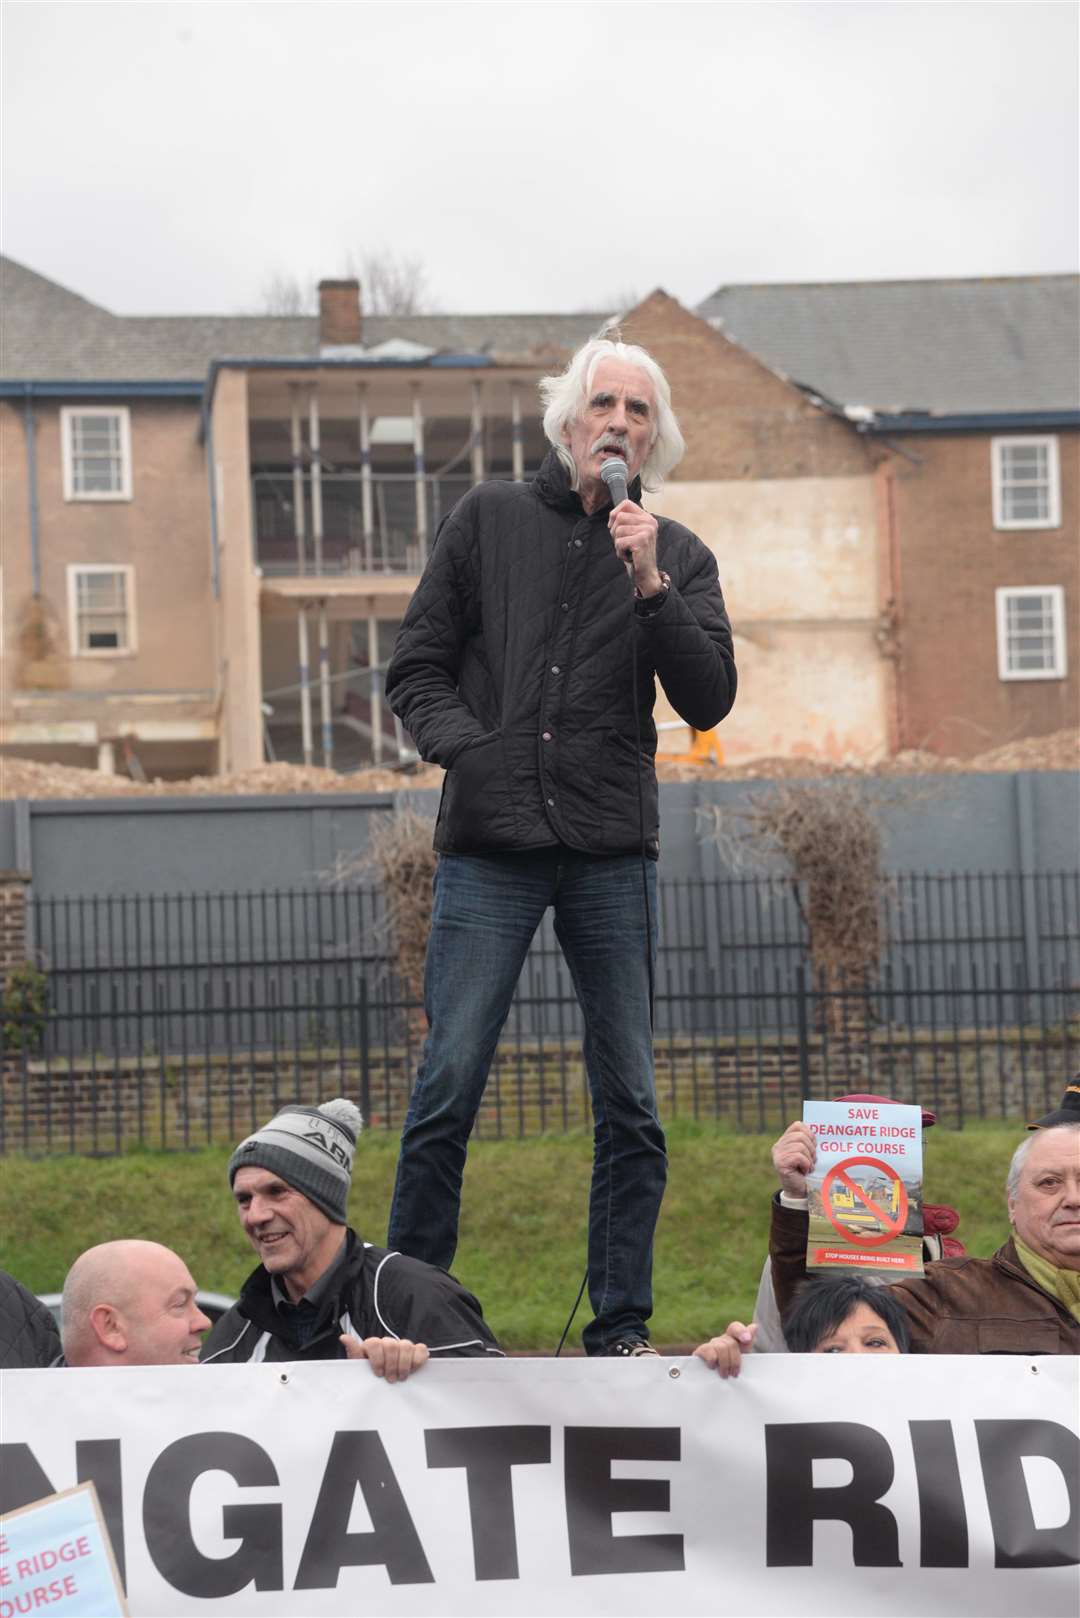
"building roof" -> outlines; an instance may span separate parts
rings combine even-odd
[[[943,415],[1074,410],[1080,406],[1080,276],[1052,276],[970,280],[721,286],[696,312],[785,377],[843,407]],[[119,316],[9,258],[0,258],[0,377],[8,381],[97,382],[203,382],[213,360],[319,361],[319,324],[317,316]],[[598,330],[608,316],[589,312],[573,314],[365,316],[362,329],[365,349],[396,352],[407,344],[431,354],[556,362]]]
[[[722,286],[699,306],[698,313],[792,381],[840,405],[870,407],[878,411],[954,414],[1073,410],[1080,406],[1080,276],[1065,275],[978,279]]]
[[[300,358],[311,352],[307,335],[315,322],[286,317],[120,317],[6,257],[0,263],[0,375],[9,380],[160,381],[203,380],[211,360],[221,354],[246,351]]]
[[[318,360],[320,346],[317,316],[121,316],[97,305],[9,258],[0,258],[0,376],[12,381],[203,381],[213,359]],[[495,357],[554,356],[573,349],[595,332],[607,317],[596,313],[573,314],[367,316],[363,324],[364,343],[369,349],[396,339],[441,354],[474,354]]]

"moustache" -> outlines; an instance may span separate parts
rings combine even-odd
[[[609,449],[620,454],[629,462],[629,435],[610,432],[605,432],[591,447],[590,452],[591,456]]]

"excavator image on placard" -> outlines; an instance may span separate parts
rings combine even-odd
[[[831,1187],[830,1201],[833,1214],[846,1225],[881,1228],[882,1222],[872,1210],[857,1196],[852,1188],[838,1182]],[[899,1215],[902,1184],[900,1180],[894,1179],[887,1182],[879,1180],[865,1186],[864,1190],[874,1203],[894,1219]]]

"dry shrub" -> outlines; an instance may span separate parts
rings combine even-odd
[[[881,843],[880,823],[857,786],[849,781],[835,781],[826,785],[804,784],[779,786],[754,801],[746,815],[748,834],[761,851],[780,855],[788,866],[800,911],[807,927],[810,961],[832,984],[862,979],[877,966],[883,950]]]
[[[361,854],[339,859],[330,878],[338,884],[371,874],[382,889],[385,905],[384,925],[395,956],[397,970],[411,998],[422,1000],[425,956],[430,928],[432,901],[432,884],[437,858],[433,848],[434,820],[405,807],[385,816],[373,816],[368,846]]]

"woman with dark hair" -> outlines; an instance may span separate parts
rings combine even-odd
[[[782,1323],[788,1351],[798,1353],[908,1353],[910,1348],[910,1332],[906,1313],[887,1285],[875,1284],[858,1274],[809,1279],[789,1308]],[[693,1351],[724,1378],[739,1376],[743,1354],[751,1347],[756,1328],[734,1321],[723,1334]]]
[[[908,1353],[910,1348],[910,1332],[906,1313],[887,1285],[874,1284],[860,1275],[845,1275],[807,1281],[783,1318],[783,1333],[790,1353]]]

